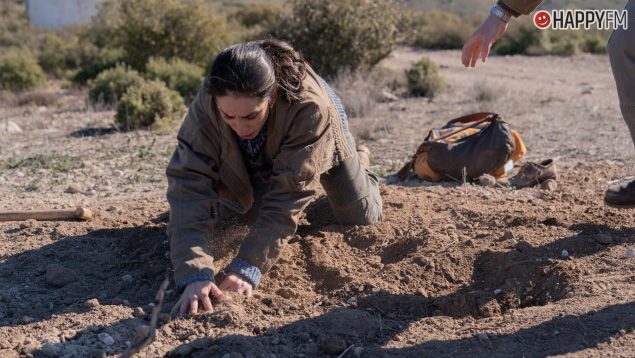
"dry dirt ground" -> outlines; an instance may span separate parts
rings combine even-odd
[[[628,249],[635,247],[634,212],[605,208],[601,197],[608,184],[633,173],[633,145],[621,119],[607,57],[586,55],[569,58],[495,57],[474,71],[461,68],[457,51],[427,52],[399,49],[383,66],[399,70],[425,53],[439,63],[450,88],[432,101],[410,98],[380,104],[368,118],[351,119],[353,130],[373,151],[374,168],[387,178],[383,186],[385,221],[372,227],[338,226],[322,196],[308,208],[296,237],[251,299],[231,298],[219,305],[216,313],[185,319],[169,319],[162,315],[156,341],[141,352],[140,356],[287,357],[341,356],[345,357],[444,356],[542,357],[546,356],[635,357],[635,259],[624,257]],[[3,106],[0,113],[0,187],[0,210],[67,208],[82,205],[96,212],[91,222],[16,222],[0,224],[0,356],[101,357],[122,353],[132,339],[136,327],[148,323],[149,304],[169,269],[164,169],[175,143],[174,136],[141,131],[123,134],[112,129],[113,112],[87,108],[81,92],[58,91],[57,105]],[[460,183],[433,184],[412,179],[400,184],[390,177],[423,138],[426,128],[478,109],[500,112],[524,137],[529,150],[527,160],[555,159],[560,171],[556,191],[495,189]],[[209,244],[222,269],[236,250],[247,228],[226,224]],[[166,296],[166,313],[178,297],[172,282]],[[22,133],[6,132],[8,120],[20,125]],[[64,193],[69,186],[76,186],[77,193]]]

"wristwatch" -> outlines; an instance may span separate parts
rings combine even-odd
[[[512,15],[501,9],[498,5],[494,5],[490,10],[490,14],[491,14],[499,18],[504,22],[508,23],[511,19]]]

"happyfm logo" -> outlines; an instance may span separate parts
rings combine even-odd
[[[534,23],[537,27],[541,29],[545,29],[549,27],[551,23],[551,15],[549,12],[542,10],[544,11],[539,11],[535,14],[534,19]]]

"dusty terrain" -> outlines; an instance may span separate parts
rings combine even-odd
[[[373,227],[338,226],[322,196],[309,207],[297,234],[279,262],[263,281],[253,298],[232,297],[218,305],[217,313],[186,319],[163,319],[156,340],[139,356],[296,357],[337,356],[354,357],[432,356],[469,357],[479,356],[540,357],[548,356],[635,357],[635,259],[624,256],[635,244],[634,212],[605,208],[601,197],[608,184],[633,174],[633,146],[620,114],[607,57],[586,55],[569,58],[494,57],[474,71],[461,68],[458,51],[422,52],[400,49],[382,66],[400,70],[424,53],[443,66],[441,71],[450,88],[432,101],[414,98],[379,104],[370,117],[351,119],[352,130],[373,150],[373,168],[382,174],[385,221]],[[146,324],[155,292],[170,269],[165,231],[168,206],[165,200],[164,168],[175,144],[174,135],[146,132],[121,133],[112,129],[113,112],[87,108],[81,92],[55,90],[59,97],[56,104],[0,107],[0,198],[0,211],[88,206],[97,214],[92,222],[21,222],[0,224],[0,356],[109,356],[124,352],[139,325]],[[478,109],[500,112],[523,135],[529,150],[526,160],[556,159],[560,175],[556,191],[496,189],[458,183],[434,184],[413,179],[398,184],[391,175],[415,149],[429,127]],[[209,245],[222,268],[234,254],[247,228],[224,224]],[[165,313],[178,298],[172,282],[166,297]],[[21,126],[22,132],[6,132],[8,120]],[[65,193],[72,185],[77,193]]]

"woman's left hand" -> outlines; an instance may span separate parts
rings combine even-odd
[[[236,292],[243,295],[247,297],[251,297],[253,289],[251,284],[241,278],[235,274],[228,274],[225,278],[221,284],[220,283],[219,289],[222,291]]]

